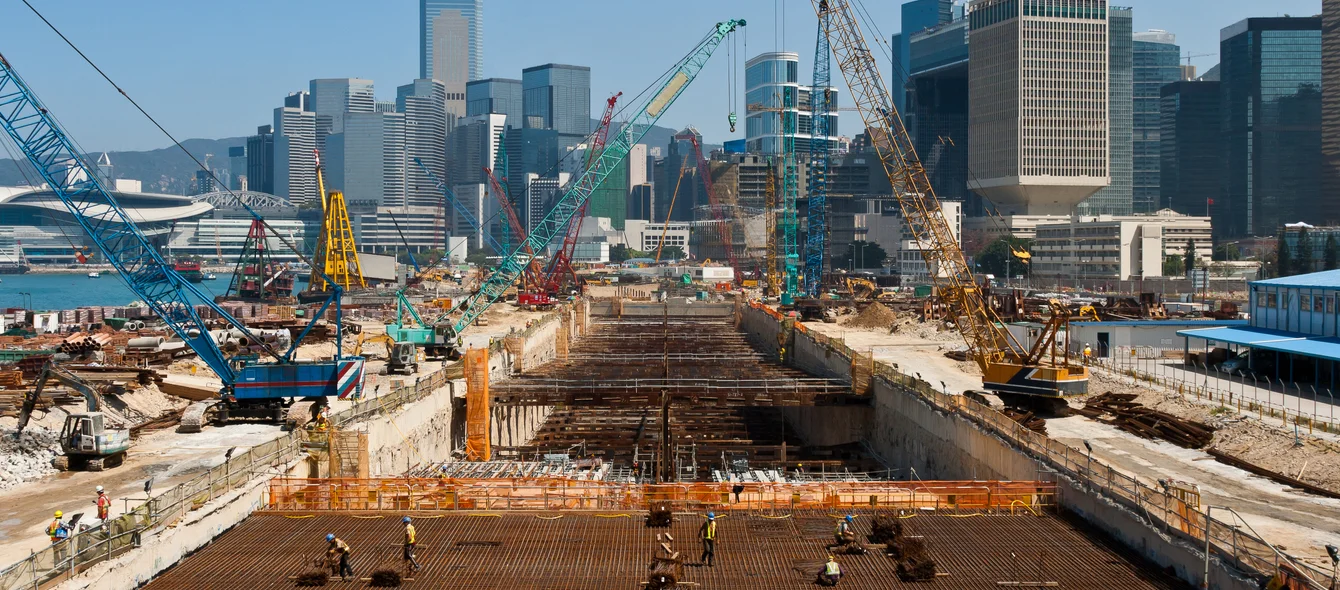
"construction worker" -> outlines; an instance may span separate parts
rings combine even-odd
[[[317,415],[317,416],[313,423],[312,428],[317,431],[325,431],[330,429],[330,422],[328,414],[328,410],[329,406],[323,406]]]
[[[403,559],[408,564],[411,571],[416,571],[422,569],[415,559],[414,550],[416,546],[416,532],[414,527],[411,523],[411,518],[406,516],[402,519],[405,534],[404,539],[404,544]]]
[[[835,546],[843,546],[855,542],[855,533],[853,529],[854,521],[853,515],[849,514],[843,519],[838,521],[835,531]]]
[[[1085,365],[1089,364],[1092,353],[1092,350],[1089,344],[1086,342],[1082,351],[1083,361]]]
[[[703,545],[703,552],[700,561],[709,567],[713,567],[713,563],[715,552],[715,543],[717,531],[717,524],[715,520],[715,515],[712,511],[707,514],[706,520],[700,528],[700,535]]]
[[[329,544],[327,553],[328,557],[338,557],[338,561],[339,575],[344,582],[350,577],[355,575],[349,563],[351,550],[349,545],[341,539],[337,538],[334,534],[327,534],[326,539]]]
[[[97,516],[99,520],[106,521],[109,516],[111,502],[109,497],[105,494],[103,486],[96,486],[96,498],[94,502],[97,507]]]
[[[68,538],[68,528],[62,521],[63,511],[55,511],[53,520],[46,530],[51,542],[54,543]]]
[[[823,569],[819,573],[817,583],[824,586],[836,586],[843,575],[840,566],[835,560],[834,555],[829,555],[828,560],[824,565]]]

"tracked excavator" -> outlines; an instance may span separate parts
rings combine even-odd
[[[48,360],[43,367],[34,387],[24,398],[18,419],[15,436],[19,437],[29,422],[48,380],[53,379],[84,397],[87,411],[69,414],[63,425],[59,440],[63,455],[55,457],[52,461],[53,467],[62,471],[75,470],[100,471],[118,466],[123,462],[130,445],[130,431],[125,428],[114,428],[110,425],[108,416],[101,411],[105,405],[101,394],[93,385],[71,372]]]

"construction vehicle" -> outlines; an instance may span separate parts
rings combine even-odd
[[[846,291],[853,299],[860,300],[865,300],[872,299],[882,291],[875,282],[868,279],[855,277],[845,277],[844,282]]]
[[[984,288],[975,276],[943,212],[928,177],[880,73],[875,52],[867,45],[853,0],[812,0],[822,30],[863,120],[874,151],[890,181],[892,189],[912,238],[924,246],[922,250],[927,266],[939,270],[931,274],[936,290],[982,371],[985,388],[998,394],[1008,403],[1055,408],[1065,404],[1063,397],[1086,393],[1089,378],[1088,369],[1064,356],[1060,359],[1023,347],[1008,331],[985,299]],[[1048,332],[1039,341],[1055,340],[1057,330],[1063,330],[1070,312],[1063,308],[1047,325]]]
[[[370,335],[366,333],[360,333],[354,348],[354,354],[363,355],[363,345],[370,343],[378,343],[384,346],[387,354],[385,372],[387,374],[396,374],[411,375],[418,371],[418,348],[413,342],[397,341],[387,334]]]
[[[478,290],[463,301],[460,307],[461,313],[453,322],[435,325],[446,329],[449,342],[454,340],[473,323],[517,281],[528,262],[523,250],[540,251],[562,232],[595,191],[624,161],[632,149],[693,81],[714,52],[729,35],[746,24],[742,19],[716,23],[708,35],[691,51],[663,75],[657,90],[639,95],[645,97],[641,103],[627,109],[631,117],[603,150],[594,155],[590,163],[561,197],[557,198],[545,216],[536,222],[523,244],[501,260],[495,272],[484,281]],[[439,189],[446,193],[445,186],[439,182]],[[467,443],[467,457],[472,452]]]
[[[133,292],[218,376],[222,383],[219,400],[194,404],[183,415],[181,430],[198,431],[209,411],[222,423],[233,417],[260,418],[282,423],[285,408],[302,398],[324,405],[328,396],[349,397],[361,393],[364,359],[342,355],[342,333],[337,330],[335,358],[318,361],[297,360],[297,346],[334,304],[337,325],[341,324],[340,287],[335,281],[327,298],[298,338],[284,352],[254,333],[171,267],[154,243],[139,228],[75,148],[70,135],[60,127],[52,113],[37,98],[4,57],[0,56],[0,124],[74,219]],[[196,310],[197,303],[209,307],[212,314],[251,343],[257,343],[267,358],[264,363],[255,352],[230,357],[223,352],[215,333]],[[286,239],[267,224],[265,228],[280,239]],[[305,256],[290,243],[290,247],[306,262]],[[255,219],[264,219],[247,207]]]
[[[101,393],[90,383],[49,360],[43,367],[33,390],[27,393],[22,403],[14,437],[19,437],[29,421],[48,380],[54,379],[66,387],[80,394],[86,401],[86,412],[72,413],[66,417],[59,439],[63,455],[53,458],[52,466],[62,471],[73,470],[101,471],[121,464],[130,446],[130,434],[127,428],[110,428],[107,422],[107,416],[101,411],[104,405]]]

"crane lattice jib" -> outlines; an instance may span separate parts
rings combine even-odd
[[[503,185],[490,168],[484,168],[491,190],[499,203],[500,210],[505,214],[500,218],[502,225],[500,247],[503,249],[498,252],[507,252],[510,245],[508,225],[516,229],[516,235],[522,235],[521,227],[523,227]],[[531,259],[524,272],[523,289],[529,289],[540,288],[540,270],[538,266],[538,261],[534,256],[534,252],[523,248],[524,253]]]
[[[849,0],[812,0],[817,14],[827,20],[826,35],[839,68],[851,90],[854,103],[863,120],[873,146],[892,186],[892,191],[900,206],[906,225],[918,243],[931,277],[944,301],[948,304],[954,321],[984,372],[988,365],[1026,352],[1007,331],[999,327],[999,318],[988,306],[946,218],[900,117],[882,80],[877,63],[864,38]]]
[[[800,257],[798,239],[799,168],[796,151],[795,140],[797,120],[789,113],[784,111],[779,113],[782,119],[783,143],[782,155],[783,177],[781,199],[782,212],[779,229],[782,236],[782,270],[784,283],[782,293],[788,295],[795,295],[797,288]],[[783,95],[783,107],[787,106]]]
[[[556,292],[561,282],[560,277],[565,273],[570,275],[574,286],[579,284],[579,280],[571,264],[582,223],[590,202],[583,204],[568,225],[563,244],[558,255],[554,257],[546,274],[546,288]],[[607,143],[608,134],[618,100],[623,94],[619,92],[609,98],[598,127],[592,138],[591,148],[587,153],[586,167],[589,168],[596,160],[596,156],[603,151]]]
[[[826,33],[828,17],[826,12],[819,15],[819,24],[816,43],[813,83],[811,96],[812,128],[810,148],[811,170],[808,195],[806,253],[804,289],[812,297],[817,297],[821,291],[827,247],[827,176],[829,169],[829,118],[831,107],[828,89],[831,85],[831,64],[830,49]]]
[[[554,205],[546,216],[535,224],[525,241],[533,250],[541,250],[563,231],[566,225],[600,185],[624,160],[633,147],[660,118],[696,77],[721,42],[738,27],[746,25],[744,19],[717,23],[699,45],[670,70],[662,86],[633,110],[634,115],[613,141],[597,155],[593,162]],[[462,314],[452,326],[456,334],[460,333],[501,296],[518,277],[526,263],[519,247],[500,264],[496,272],[488,278],[477,292],[466,299]]]
[[[202,301],[233,326],[257,341],[248,329],[172,269],[161,256],[157,248],[136,226],[125,211],[100,182],[97,176],[77,154],[72,142],[4,57],[0,55],[0,124],[86,232],[123,279],[177,335],[185,341],[229,388],[237,381],[237,374],[210,334],[209,328],[196,312],[193,301]]]
[[[497,142],[498,148],[496,152],[492,168],[486,170],[497,199],[506,206],[510,207],[510,195],[504,188],[499,186],[498,179],[506,180],[508,176],[508,158],[505,146],[505,130],[499,133]],[[504,251],[510,251],[512,231],[518,235],[522,233],[521,225],[506,217],[500,220],[501,229],[500,234],[500,242]],[[494,178],[494,171],[498,172],[498,176]]]
[[[688,133],[674,136],[674,140],[686,140],[690,142],[696,158],[696,165],[709,201],[709,207],[714,216],[718,231],[718,238],[722,247],[725,251],[729,266],[738,273],[739,269],[733,245],[733,233],[734,227],[725,221],[725,208],[719,201],[713,185],[710,162],[706,157],[695,133]]]

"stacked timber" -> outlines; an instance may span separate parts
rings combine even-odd
[[[1122,430],[1146,439],[1161,439],[1186,448],[1197,449],[1205,447],[1212,441],[1214,428],[1204,423],[1188,420],[1146,407],[1134,401],[1138,395],[1107,393],[1090,399],[1076,412],[1104,423],[1113,425]]]

